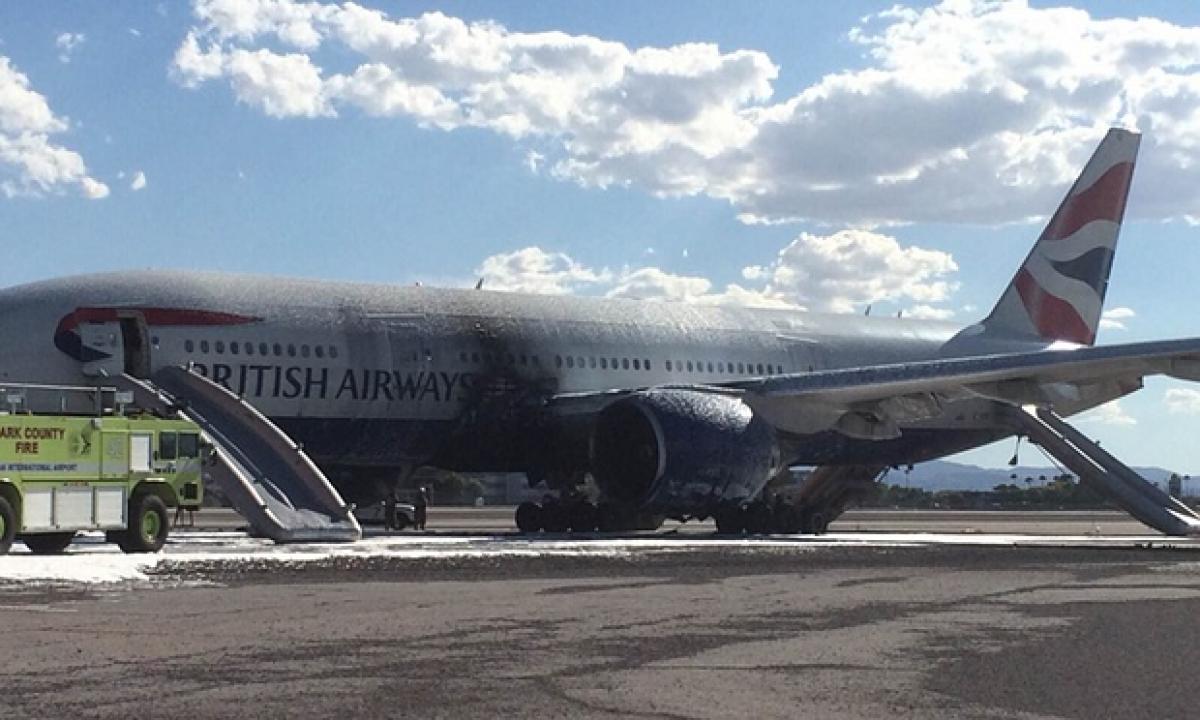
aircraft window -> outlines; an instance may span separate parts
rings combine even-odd
[[[643,362],[643,366],[645,370],[649,371],[651,368],[651,364],[649,359],[644,359]]]
[[[556,363],[556,367],[561,368],[563,365],[563,360],[561,355],[556,355],[555,358]]]
[[[159,336],[155,335],[151,337],[151,343],[154,348],[158,348],[160,344]]]
[[[737,367],[737,371],[740,375],[745,373],[745,367],[743,363],[738,363]]]
[[[603,357],[601,357],[599,361],[600,363],[600,368],[603,369],[607,369],[608,367],[608,363],[607,358]]]
[[[595,356],[589,356],[589,367],[594,370],[597,366],[597,361]]]
[[[665,363],[665,368],[669,373],[672,369],[672,362],[668,359]]]
[[[330,358],[337,358],[339,354],[338,350],[336,346],[329,346],[328,353]]]
[[[566,361],[567,367],[569,368],[573,368],[574,366],[574,357],[572,356],[567,356]]]
[[[480,357],[478,353],[474,351],[471,355],[471,359],[473,363],[479,363],[480,361]]]
[[[622,358],[622,368],[626,370],[630,369],[630,362],[629,358]]]
[[[726,372],[725,371],[724,363],[722,362],[718,362],[717,365],[717,372],[722,373]]]
[[[174,460],[177,456],[177,436],[175,432],[161,432],[159,435],[159,440],[158,459],[163,460]]]
[[[209,351],[209,342],[203,339],[200,343],[200,348],[201,352],[207,354]]]
[[[248,355],[254,355],[254,348],[253,343],[247,342],[244,344],[245,354]]]
[[[310,355],[310,347],[306,344],[302,344],[300,347],[300,353],[302,358],[308,358]]]
[[[618,358],[614,357],[610,359],[611,368],[614,370],[618,369],[619,365]]]
[[[296,357],[296,349],[294,344],[289,344],[287,347],[287,355],[290,357]]]
[[[639,359],[635,358],[633,360],[633,369],[636,370],[640,370],[641,368],[641,364]]]
[[[433,354],[431,349],[426,348],[424,351],[424,357],[427,362],[431,362],[433,359]]]
[[[180,433],[178,437],[178,457],[185,458],[199,457],[199,435],[194,433]]]
[[[317,358],[324,358],[324,347],[319,345],[314,346],[314,353]]]
[[[461,351],[463,352],[460,352],[460,362],[465,363],[469,362],[468,361],[468,355],[465,351]]]
[[[231,342],[229,345],[229,350],[231,354],[239,354],[240,350],[240,344],[236,342]]]
[[[689,372],[693,372],[693,364],[691,361],[687,361],[687,371]]]
[[[760,375],[766,374],[765,373],[763,364],[759,363],[758,365],[757,363],[757,373]]]
[[[577,361],[578,367],[582,368],[586,367],[584,358],[582,356],[578,356]]]
[[[190,340],[185,340],[184,346],[186,352],[190,353],[194,351],[194,345],[193,341],[189,339]]]
[[[281,356],[283,353],[283,349],[280,343],[274,343],[272,348],[274,356]]]
[[[524,354],[523,354],[521,355],[520,356],[520,363],[523,367],[524,366],[528,365],[528,356]]]

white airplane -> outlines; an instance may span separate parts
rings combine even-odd
[[[572,493],[588,472],[594,477],[610,527],[638,517],[715,518],[723,531],[756,526],[755,501],[770,479],[793,465],[819,466],[790,514],[803,529],[820,530],[885,467],[927,460],[1028,432],[1028,417],[1013,410],[1030,404],[1066,417],[1136,391],[1148,374],[1200,380],[1200,339],[1093,347],[1140,137],[1115,128],[1106,135],[989,316],[969,326],[922,320],[575,297],[550,297],[475,290],[357,284],[182,271],[131,271],[54,279],[0,290],[0,381],[102,384],[121,373],[149,379],[163,366],[192,366],[211,380],[238,393],[304,446],[349,501],[368,502],[420,464],[464,471],[520,471],[564,496],[564,502],[522,507],[517,522],[524,529],[594,526],[597,508]]]

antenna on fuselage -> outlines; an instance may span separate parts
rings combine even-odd
[[[864,314],[864,316],[870,316],[872,305],[868,304],[865,309]]]
[[[475,287],[476,290],[480,290],[483,288],[484,282],[484,277],[481,277],[476,284]]]

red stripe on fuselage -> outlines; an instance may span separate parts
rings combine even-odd
[[[214,311],[172,308],[122,307],[121,308],[89,307],[81,307],[61,319],[55,333],[72,331],[85,322],[100,323],[117,321],[122,315],[139,314],[145,319],[147,326],[222,326],[247,324],[259,321],[261,318]]]
[[[1068,198],[1056,213],[1042,236],[1047,240],[1058,240],[1071,236],[1081,228],[1091,222],[1102,219],[1120,223],[1122,219],[1133,170],[1132,162],[1122,162],[1113,166],[1088,188]]]
[[[1014,283],[1021,298],[1041,338],[1052,340],[1065,340],[1085,345],[1092,345],[1094,341],[1094,334],[1071,304],[1055,295],[1048,293],[1026,269],[1022,268],[1017,274]]]

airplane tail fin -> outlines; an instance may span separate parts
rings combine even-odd
[[[1111,128],[1038,239],[1032,250],[991,313],[982,323],[985,333],[1004,336],[1038,338],[1048,341],[1060,340],[1085,345],[1094,345],[1140,139],[1139,133]]]

